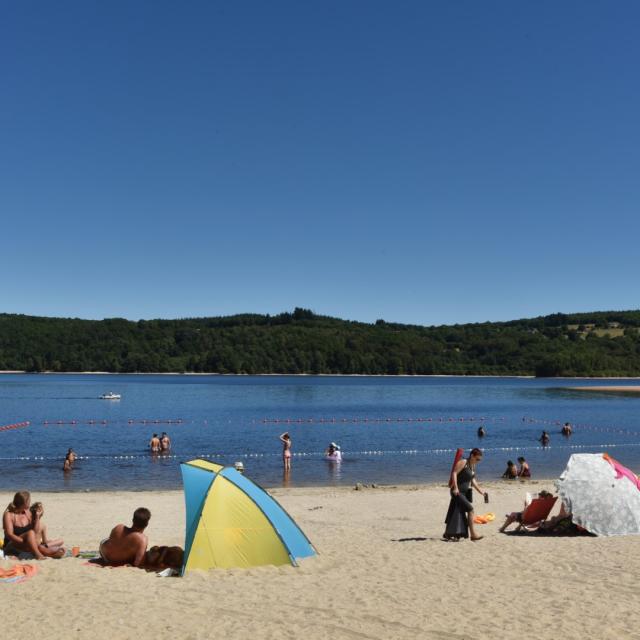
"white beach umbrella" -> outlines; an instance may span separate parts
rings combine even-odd
[[[629,477],[622,476],[618,478],[614,467],[600,454],[572,454],[565,470],[556,482],[556,486],[561,497],[572,514],[574,522],[594,534],[601,536],[640,534],[640,490]]]

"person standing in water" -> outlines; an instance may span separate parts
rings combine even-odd
[[[485,428],[484,425],[482,425],[478,428],[477,435],[479,438],[483,438],[486,434]]]
[[[167,433],[163,432],[160,438],[160,447],[161,451],[166,453],[170,450],[171,446],[171,441]]]
[[[292,454],[291,450],[292,446],[292,441],[288,431],[280,435],[280,440],[283,445],[283,464],[285,471],[289,471],[291,467],[291,460]]]
[[[158,437],[157,433],[154,433],[149,443],[149,446],[152,453],[157,453],[160,451],[161,445],[160,439]]]
[[[461,538],[469,538],[473,541],[478,541],[484,537],[477,534],[473,520],[475,514],[472,502],[473,489],[484,496],[487,501],[487,496],[477,483],[475,470],[477,465],[483,458],[482,450],[473,447],[467,459],[461,458],[455,465],[451,475],[451,500],[445,520],[446,526],[443,538],[449,541],[457,541]]]

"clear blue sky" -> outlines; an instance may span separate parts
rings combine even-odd
[[[638,308],[640,217],[640,5],[636,2],[343,2],[81,2],[4,2],[0,26],[0,206],[3,270],[0,279],[0,311],[59,316],[148,318],[217,315],[245,312],[274,313],[300,306],[343,318],[433,324],[518,318],[560,311]]]

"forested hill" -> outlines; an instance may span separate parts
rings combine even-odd
[[[292,313],[170,320],[129,321],[115,318],[99,321],[0,314],[0,370],[57,371],[266,373],[415,374],[470,374],[559,376],[640,376],[640,311],[582,313],[570,315],[559,314],[509,322],[427,327],[390,323],[380,320],[373,324],[354,322],[316,315],[306,309],[297,309]]]

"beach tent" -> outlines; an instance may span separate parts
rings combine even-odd
[[[199,459],[181,464],[186,507],[186,529],[183,574],[193,569],[226,568],[292,564],[296,566],[298,559],[315,555],[316,551],[299,527],[273,497],[234,468]]]
[[[601,536],[640,534],[640,483],[635,475],[628,469],[605,454],[572,454],[565,470],[556,482],[556,486],[561,497],[567,508],[573,514],[573,521],[591,533]]]

